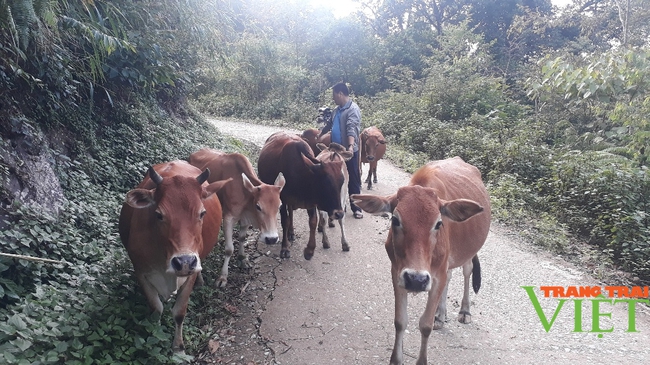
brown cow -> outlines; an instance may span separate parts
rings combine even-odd
[[[344,181],[343,171],[345,164],[341,161],[320,161],[315,158],[309,146],[300,136],[283,132],[277,132],[270,136],[261,150],[258,162],[258,169],[260,180],[267,183],[271,183],[281,171],[285,175],[286,183],[281,193],[282,204],[280,208],[281,223],[283,228],[281,258],[289,258],[288,240],[293,240],[293,210],[301,208],[308,210],[310,230],[309,240],[307,246],[304,250],[304,257],[308,260],[312,258],[315,248],[315,234],[318,217],[317,211],[321,210],[338,219],[345,215],[341,205],[341,191]]]
[[[470,323],[469,278],[471,273],[473,288],[476,293],[480,287],[480,268],[477,253],[484,243],[490,229],[490,209],[489,198],[478,169],[466,163],[460,157],[430,162],[414,173],[408,186],[402,187],[394,195],[383,197],[368,195],[356,195],[352,197],[361,208],[370,213],[392,212],[391,225],[385,247],[391,262],[391,269],[395,300],[395,341],[390,364],[403,364],[403,340],[407,322],[407,292],[429,292],[425,311],[420,318],[419,325],[422,340],[417,365],[427,364],[427,342],[432,329],[442,328],[446,315],[447,288],[453,267],[463,267],[464,293],[458,318],[461,323]]]
[[[208,182],[232,178],[233,182],[227,185],[217,193],[223,209],[223,228],[225,239],[225,257],[220,276],[216,283],[217,287],[226,287],[229,261],[234,251],[233,238],[233,229],[236,222],[240,221],[239,246],[239,259],[245,267],[251,267],[244,250],[244,245],[249,225],[260,229],[260,235],[259,239],[267,244],[275,244],[278,240],[277,213],[280,206],[280,193],[285,183],[282,173],[278,174],[273,185],[265,184],[259,180],[250,162],[246,156],[238,153],[226,153],[212,149],[204,148],[192,154],[188,160],[191,164],[201,169],[209,168],[211,172]]]
[[[222,180],[208,185],[206,181],[210,173],[207,169],[202,171],[184,161],[174,161],[153,166],[138,187],[128,192],[120,214],[119,225],[120,237],[134,267],[135,274],[151,309],[160,315],[164,309],[161,298],[166,301],[178,291],[172,312],[175,323],[175,333],[172,347],[174,351],[184,351],[182,329],[190,294],[202,269],[201,262],[209,253],[217,243],[222,214],[221,205],[215,193],[231,180]]]
[[[311,128],[302,132],[301,137],[303,139],[308,143],[313,152],[314,156],[319,156],[320,150],[317,146],[318,143],[322,143],[326,146],[329,146],[331,142],[331,133],[327,133],[320,137],[320,131],[317,129]]]
[[[320,152],[316,158],[320,161],[324,162],[327,161],[348,161],[353,157],[353,153],[348,151],[341,145],[336,143],[332,143],[328,146],[322,143],[318,143],[317,146]],[[344,177],[344,182],[341,191],[341,206],[346,210],[347,203],[349,199],[348,192],[348,185],[349,177],[347,168],[344,164],[342,170]],[[324,230],[325,221],[328,217],[326,212],[321,211],[318,227],[318,231],[323,233],[322,242],[324,248],[330,248],[329,240],[325,228]],[[344,225],[344,221],[345,215],[338,219],[341,232],[341,242],[343,251],[349,251],[350,247],[345,234]],[[330,216],[329,223],[330,228],[331,227],[335,226]]]
[[[372,178],[374,174],[374,183],[377,183],[377,163],[383,156],[386,150],[386,142],[384,137],[380,130],[376,127],[372,126],[372,127],[365,128],[361,134],[361,143],[360,164],[369,163],[369,172],[366,181],[368,190],[372,190]]]

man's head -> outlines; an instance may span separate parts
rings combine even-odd
[[[333,86],[333,99],[336,105],[341,106],[343,106],[348,102],[349,98],[349,90],[345,83],[341,82]]]

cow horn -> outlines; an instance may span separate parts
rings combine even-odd
[[[157,185],[159,185],[163,180],[162,176],[161,176],[155,171],[153,167],[150,167],[148,173],[152,181]]]
[[[207,168],[196,178],[199,184],[203,184],[208,179],[210,175],[210,171],[209,168]]]

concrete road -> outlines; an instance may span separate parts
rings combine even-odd
[[[317,248],[313,258],[307,262],[302,255],[308,236],[307,212],[299,209],[295,214],[296,240],[291,248],[292,256],[290,260],[279,260],[280,245],[268,246],[251,242],[248,247],[256,267],[245,285],[232,291],[243,295],[233,303],[241,308],[235,321],[227,324],[228,329],[219,340],[221,344],[211,354],[199,356],[201,363],[314,365],[345,364],[373,365],[388,364],[394,340],[393,309],[394,302],[390,274],[390,264],[384,248],[390,219],[366,214],[360,221],[348,216],[345,221],[350,252],[341,252],[339,227],[328,229],[332,249]],[[559,298],[541,298],[540,286],[606,286],[577,267],[520,241],[518,236],[499,224],[493,224],[487,241],[479,254],[482,270],[482,286],[478,294],[471,296],[472,324],[463,325],[456,321],[462,294],[462,273],[455,269],[448,293],[448,319],[444,329],[432,333],[428,347],[430,364],[572,364],[579,363],[650,364],[650,312],[645,305],[635,305],[631,311],[626,303],[601,302],[594,317],[594,302],[589,299],[564,301],[549,331],[545,331],[540,317],[523,286],[534,286],[545,319],[551,320],[560,303]],[[419,350],[420,336],[417,326],[426,298],[425,294],[409,296],[409,321],[404,347],[406,364],[414,364]],[[409,175],[382,159],[378,167],[378,182],[369,193],[363,186],[362,193],[389,195],[408,183]],[[223,133],[261,145],[268,135],[283,128],[210,120]],[[582,309],[576,321],[575,304]],[[369,169],[365,164],[362,180]],[[599,328],[611,332],[593,332]],[[575,332],[580,326],[583,332]]]

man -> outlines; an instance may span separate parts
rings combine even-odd
[[[349,151],[353,153],[353,157],[346,162],[349,178],[348,191],[350,195],[361,193],[361,179],[359,165],[359,156],[361,116],[360,108],[349,96],[349,90],[345,83],[341,82],[334,85],[332,93],[334,101],[337,107],[332,114],[332,118],[328,121],[321,132],[321,136],[331,130],[331,142],[339,143]],[[350,201],[350,206],[355,218],[359,219],[363,218],[362,210]]]

